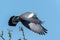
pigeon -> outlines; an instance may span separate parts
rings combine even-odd
[[[24,26],[32,31],[41,35],[45,35],[47,33],[47,29],[44,28],[42,24],[42,21],[40,20],[39,19],[35,13],[31,12],[26,12],[18,16],[14,16],[10,17],[9,22],[8,20],[8,25],[11,26],[16,26],[18,22],[21,22]]]

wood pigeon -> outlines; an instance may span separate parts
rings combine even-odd
[[[26,27],[36,33],[43,35],[45,35],[46,32],[47,34],[47,29],[45,29],[42,25],[42,21],[38,19],[37,15],[35,13],[31,12],[26,12],[21,15],[17,16],[13,16],[9,19],[8,24],[10,26],[16,26],[18,22],[20,22]]]

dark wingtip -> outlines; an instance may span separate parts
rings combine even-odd
[[[9,19],[8,24],[10,26],[16,26],[16,24],[14,24],[13,25],[12,20],[15,16],[13,16]]]
[[[39,34],[43,35],[47,34],[47,28],[46,30],[43,26],[43,29],[41,33]]]
[[[44,27],[43,32],[44,30],[43,35],[47,34],[47,29],[46,30]]]
[[[40,33],[38,34],[42,35],[46,35],[47,34],[47,30],[46,32]]]

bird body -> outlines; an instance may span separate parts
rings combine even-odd
[[[9,25],[12,26],[16,26],[19,21],[26,27],[34,32],[42,35],[46,33],[47,33],[47,29],[44,28],[41,23],[42,21],[37,18],[39,17],[35,16],[37,15],[32,12],[26,12],[21,15],[19,16],[14,16],[13,18],[11,17],[9,21]],[[14,19],[14,17],[15,17],[15,18]],[[12,21],[12,19],[13,19],[13,20]],[[15,24],[14,25],[14,23],[15,23]]]

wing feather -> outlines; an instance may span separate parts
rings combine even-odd
[[[32,31],[34,31],[36,33],[43,35],[44,33],[44,36],[46,32],[47,34],[47,30],[46,29],[42,27],[43,26],[38,24],[32,23],[29,24],[29,25]]]

